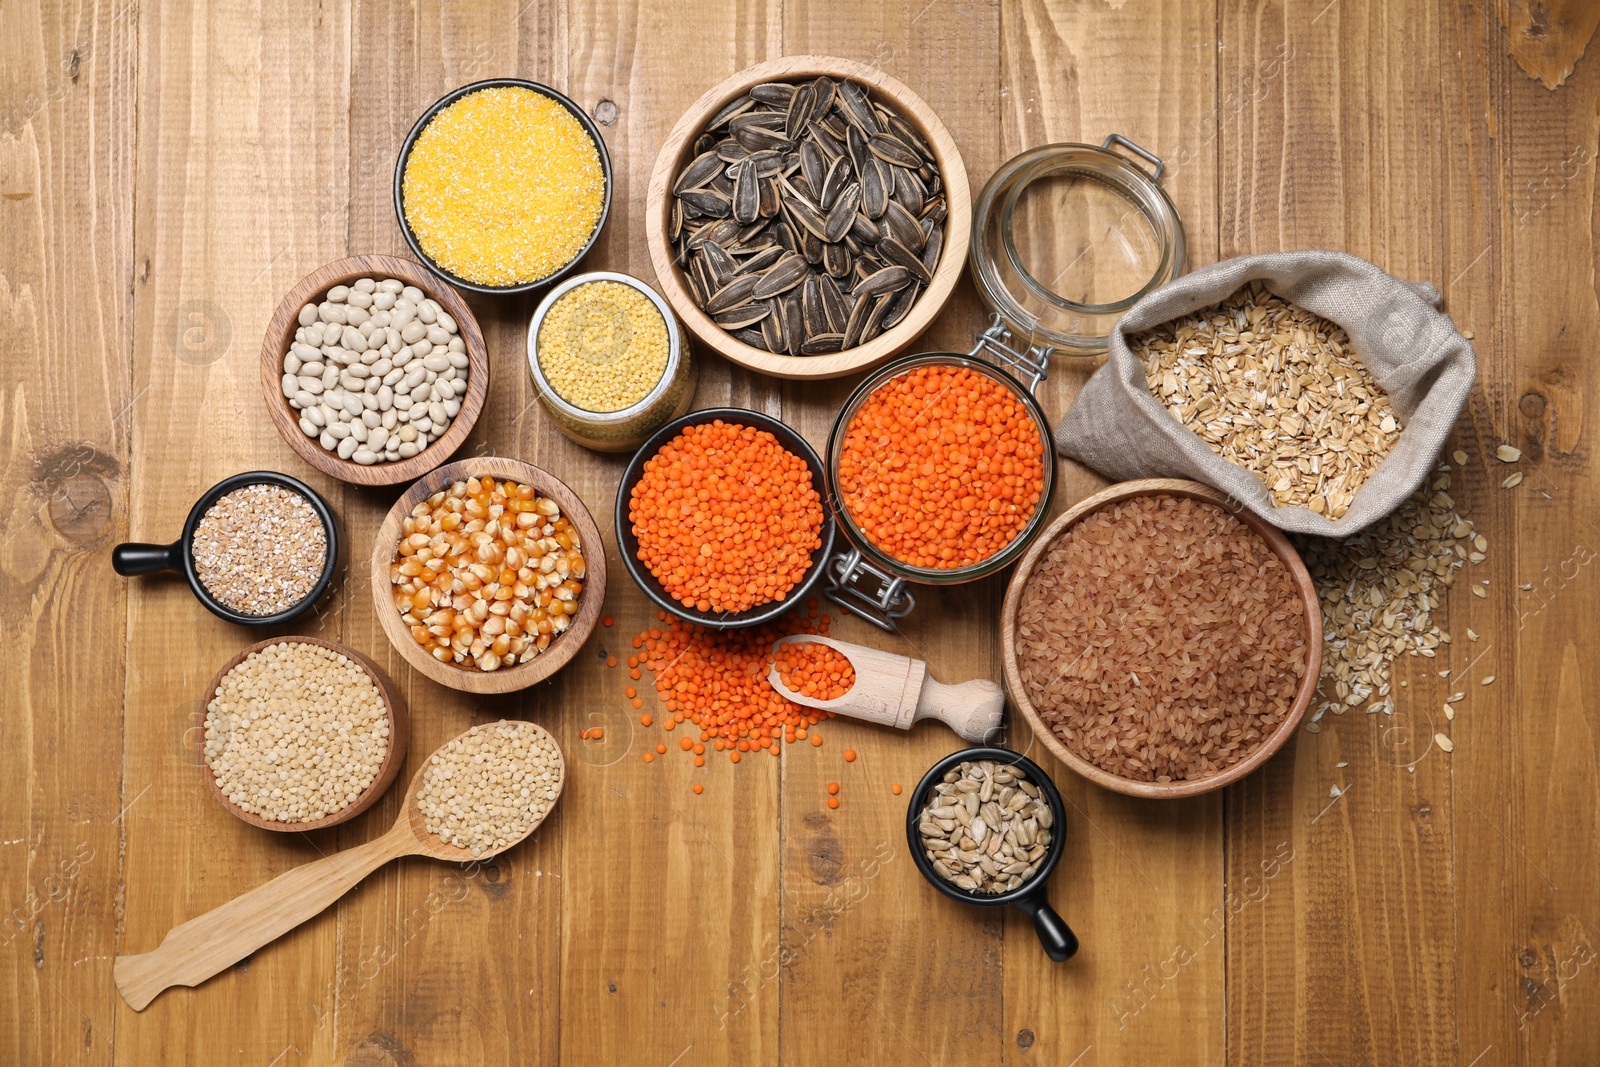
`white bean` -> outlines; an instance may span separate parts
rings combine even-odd
[[[349,459],[359,445],[359,441],[352,435],[340,440],[337,450],[338,456],[342,459]]]
[[[420,305],[426,298],[425,294],[419,289],[413,286],[407,285],[402,288],[402,295],[410,302],[414,305]]]
[[[385,291],[381,291],[374,294],[372,298],[373,302],[373,307],[379,311],[389,311],[394,305],[396,298],[392,292]]]
[[[315,305],[311,304],[306,304],[299,311],[297,320],[300,326],[304,327],[309,326],[317,320],[317,309]]]
[[[393,390],[389,384],[381,384],[377,394],[380,410],[388,411],[392,409],[394,396]]]
[[[423,364],[428,370],[436,372],[442,372],[446,370],[451,366],[447,357],[435,354],[431,354],[424,358]]]
[[[470,364],[469,357],[463,352],[452,350],[447,357],[449,364],[460,371],[468,368]]]
[[[377,462],[378,457],[377,454],[368,449],[357,449],[352,457],[355,462],[362,465],[371,465]]]
[[[319,431],[327,425],[326,417],[323,414],[320,402],[318,405],[305,409],[305,418],[318,427]]]
[[[417,309],[417,317],[423,323],[430,326],[436,323],[439,307],[435,302],[430,299],[420,303]]]
[[[389,294],[396,295],[400,293],[404,287],[404,283],[394,278],[387,278],[378,283],[377,289]]]
[[[417,444],[413,441],[406,441],[401,443],[398,449],[398,454],[400,458],[410,458],[416,455],[419,450]]]
[[[379,452],[385,445],[389,436],[388,430],[379,424],[369,430],[367,444],[369,449]]]
[[[338,304],[346,302],[350,290],[349,287],[341,284],[333,287],[329,289],[326,295],[326,300],[332,303]]]
[[[299,390],[298,381],[296,375],[286,372],[283,376],[281,384],[282,391],[284,396],[289,399],[294,399]]]
[[[327,432],[339,442],[350,436],[351,431],[349,425],[344,422],[337,422],[329,425]]]
[[[319,437],[319,442],[324,449],[328,451],[334,451],[339,443],[338,439],[332,436],[331,432],[324,430]]]
[[[391,407],[381,411],[382,416],[381,423],[384,428],[392,431],[398,423],[398,412]]]
[[[366,309],[372,306],[372,298],[370,294],[356,289],[351,292],[347,297],[347,303],[358,308]]]
[[[342,325],[346,323],[345,307],[325,300],[318,308],[319,318],[325,323],[334,323]]]
[[[309,437],[315,438],[319,436],[319,429],[307,418],[303,416],[298,420],[300,429]]]

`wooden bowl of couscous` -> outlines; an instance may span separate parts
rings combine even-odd
[[[593,246],[608,215],[612,192],[611,160],[598,126],[574,101],[548,86],[522,79],[500,78],[466,84],[440,98],[422,114],[402,144],[396,163],[393,196],[400,228],[415,255],[436,274],[457,286],[484,294],[512,294],[550,283],[569,271]]]

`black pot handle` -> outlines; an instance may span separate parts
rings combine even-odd
[[[1077,952],[1079,945],[1078,940],[1070,928],[1053,909],[1041,887],[1039,892],[1016,901],[1016,906],[1029,915],[1032,920],[1036,934],[1048,957],[1055,962],[1065,962]]]
[[[166,570],[182,570],[182,541],[167,545],[140,543],[123,543],[115,546],[112,553],[112,565],[115,572],[124,577],[144,575]]]

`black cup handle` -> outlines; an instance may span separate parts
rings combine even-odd
[[[124,577],[144,575],[166,570],[182,570],[181,541],[167,545],[140,543],[123,543],[115,546],[112,553],[112,565],[115,572]]]
[[[1062,962],[1071,958],[1078,950],[1079,942],[1072,930],[1051,907],[1042,889],[1037,893],[1016,901],[1016,906],[1030,916],[1037,936],[1048,957],[1055,962]]]

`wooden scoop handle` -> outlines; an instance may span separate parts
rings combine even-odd
[[[114,964],[115,985],[132,1008],[142,1011],[158,994],[173,985],[193,986],[213,976],[326,909],[373,870],[408,851],[409,834],[391,832],[365,844],[297,867],[213,910],[172,929],[157,948],[144,954],[117,957]]]
[[[1000,686],[989,680],[977,679],[957,684],[942,684],[928,676],[924,683],[917,702],[915,721],[931,718],[944,722],[963,739],[976,743],[984,743],[1000,725],[1004,707],[1004,693]]]

